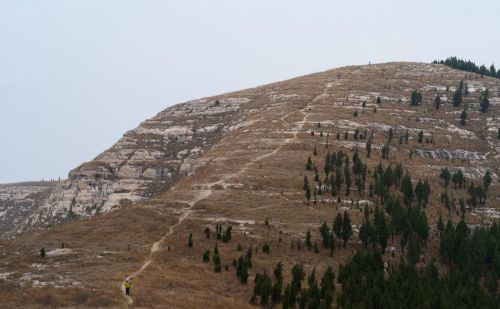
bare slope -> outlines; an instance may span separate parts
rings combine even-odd
[[[426,210],[431,226],[431,236],[421,262],[436,256],[437,245],[435,223],[439,211],[447,215],[438,197],[444,190],[439,174],[441,168],[461,169],[469,180],[479,183],[486,170],[492,170],[494,181],[484,208],[492,208],[488,216],[479,211],[466,213],[466,221],[471,224],[485,224],[492,220],[499,197],[498,175],[500,142],[497,138],[499,107],[499,81],[450,69],[444,66],[418,63],[388,63],[379,65],[346,67],[209,99],[191,102],[168,109],[125,136],[121,141],[93,161],[73,171],[71,179],[61,190],[76,190],[75,186],[106,184],[124,189],[126,183],[133,183],[127,199],[138,200],[167,188],[154,198],[76,222],[60,225],[43,232],[29,232],[15,240],[5,240],[0,243],[3,254],[0,263],[0,298],[8,305],[73,305],[92,307],[158,306],[171,308],[216,307],[248,307],[255,273],[266,269],[269,273],[278,261],[284,262],[286,278],[293,263],[302,262],[308,270],[339,264],[360,247],[357,231],[364,215],[356,205],[358,200],[368,200],[369,206],[377,201],[366,194],[358,195],[354,187],[348,197],[342,188],[340,204],[330,195],[318,195],[318,204],[306,202],[302,186],[305,174],[312,181],[315,175],[303,167],[311,155],[322,177],[323,160],[327,152],[342,150],[351,156],[356,145],[371,172],[379,162],[385,164],[400,162],[410,171],[414,180],[427,178],[432,187],[429,205]],[[297,247],[297,241],[303,243],[306,231],[311,228],[314,241],[320,242],[318,228],[325,221],[330,223],[337,214],[346,210],[350,213],[355,233],[347,247],[336,251],[332,259],[324,248],[318,253]],[[233,226],[233,239],[227,243],[218,242],[223,268],[221,273],[213,272],[213,263],[202,263],[202,254],[208,249],[213,250],[217,240],[205,238],[204,230],[207,225],[214,231],[215,222]],[[270,244],[271,254],[255,252],[248,285],[240,285],[230,264],[242,254],[235,249],[238,242],[245,249]],[[72,211],[84,214],[87,201],[93,196],[79,193],[79,198],[61,198],[64,202],[42,207],[41,216],[62,214],[72,205]],[[450,105],[451,94],[462,78],[471,91],[460,108]],[[485,114],[478,113],[479,91],[485,87],[490,90],[491,111]],[[373,134],[373,154],[366,159],[364,140],[353,140],[356,129],[361,133]],[[380,151],[391,127],[395,130],[388,160],[382,160]],[[114,189],[108,192],[100,209],[104,211],[112,208],[112,201],[119,202],[121,192]],[[401,253],[399,242],[395,239],[383,259],[398,260]],[[415,88],[423,92],[424,102],[419,106],[409,107],[410,94]],[[132,277],[133,286],[131,298],[124,295],[120,287],[126,277]],[[441,93],[444,103],[440,110],[434,110],[432,103],[437,93]],[[468,120],[465,126],[459,125],[459,114],[468,105]],[[466,196],[465,190],[449,191],[456,198]],[[425,131],[424,143],[416,142],[419,130]],[[37,255],[43,246],[50,254],[42,259]],[[163,146],[173,133],[178,138],[174,143]],[[409,143],[397,141],[409,130]],[[192,232],[194,245],[191,249],[186,243]],[[132,192],[151,192],[134,199]],[[455,222],[460,218],[454,210],[449,217]],[[148,183],[147,190],[141,191],[143,183]],[[144,175],[157,175],[150,179]]]

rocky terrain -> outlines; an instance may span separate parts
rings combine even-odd
[[[437,217],[441,214],[455,223],[461,219],[458,209],[448,212],[442,205],[440,195],[446,190],[455,198],[467,198],[467,191],[445,188],[439,174],[446,167],[453,173],[460,170],[470,183],[480,184],[487,170],[493,178],[484,206],[466,211],[465,220],[472,227],[490,225],[499,215],[500,187],[498,183],[500,152],[498,134],[500,110],[500,80],[460,71],[436,64],[398,62],[340,68],[238,92],[189,102],[170,107],[126,133],[120,141],[93,160],[72,170],[67,180],[45,186],[0,186],[0,232],[5,232],[0,244],[0,297],[7,306],[156,307],[180,308],[255,307],[249,303],[253,288],[253,276],[247,285],[239,284],[230,263],[241,254],[235,249],[238,242],[245,249],[270,245],[270,254],[255,251],[251,276],[263,270],[270,272],[278,261],[283,262],[287,274],[294,263],[303,263],[308,270],[333,265],[335,269],[361,247],[358,234],[363,218],[362,207],[378,205],[378,199],[365,193],[357,194],[354,184],[348,197],[343,191],[337,198],[325,193],[308,202],[303,191],[304,175],[312,182],[315,174],[303,168],[310,155],[321,173],[326,153],[341,150],[351,156],[358,148],[371,173],[379,162],[385,165],[401,163],[414,180],[427,180],[432,188],[426,212],[431,232],[422,261],[438,258]],[[303,240],[309,228],[314,239],[319,239],[318,229],[324,221],[331,223],[337,213],[349,212],[355,233],[346,248],[337,250],[332,259],[327,251],[297,250],[295,242]],[[213,266],[202,262],[203,252],[214,247],[218,240],[204,236],[206,226],[214,232],[216,222],[233,228],[233,237],[229,243],[217,242],[222,262],[230,270],[214,273]],[[469,91],[459,108],[451,105],[451,97],[462,79]],[[392,240],[384,260],[389,263],[399,260],[403,254],[399,241]],[[489,91],[490,108],[485,114],[479,111],[480,94],[486,87]],[[415,90],[422,92],[423,102],[417,106],[410,106],[410,95]],[[132,296],[123,295],[122,284],[125,278],[133,278]],[[372,154],[368,159],[365,150],[368,135],[372,136]],[[442,104],[439,110],[434,109],[434,97],[441,94]],[[465,125],[460,125],[460,115],[465,107],[468,117]],[[381,150],[386,144],[390,151],[387,158],[382,158]],[[191,233],[194,245],[191,249],[186,244]],[[46,250],[46,257],[40,258],[39,250]],[[421,130],[423,135],[422,142],[416,141]],[[386,142],[390,130],[393,142]],[[15,237],[19,231],[27,231]]]

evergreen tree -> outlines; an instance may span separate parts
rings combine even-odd
[[[192,233],[190,233],[188,240],[188,247],[191,248],[193,247],[192,237]]]
[[[460,117],[460,124],[463,126],[465,126],[466,122],[467,116],[466,110],[464,109],[461,114]]]
[[[449,168],[444,168],[440,170],[442,171],[441,172],[439,177],[444,180],[444,184],[447,189],[451,176],[451,175],[448,169]]]
[[[420,143],[420,145],[423,141],[424,133],[421,129],[418,134],[418,143]]]
[[[483,177],[483,186],[486,192],[489,188],[492,182],[492,178],[490,170],[487,170],[484,176]]]
[[[206,239],[209,239],[211,235],[211,231],[209,227],[207,226],[204,231],[204,233],[206,237]]]
[[[365,220],[367,221],[363,221],[362,225],[360,226],[359,233],[359,237],[362,243],[364,248],[367,249],[369,238],[369,232],[370,226],[369,228],[370,223],[369,220]]]
[[[305,195],[307,199],[308,202],[310,202],[311,194],[311,192],[309,187],[309,185],[306,189]]]
[[[207,249],[204,253],[203,256],[203,262],[209,262],[210,258],[210,250]]]
[[[249,273],[248,272],[248,267],[249,267],[247,259],[242,255],[238,258],[238,259],[236,267],[236,274],[242,284],[246,284],[248,280]]]
[[[342,226],[341,234],[344,248],[345,248],[348,241],[352,235],[352,228],[350,219],[348,214],[347,211],[344,211]]]
[[[439,109],[441,105],[441,96],[438,94],[437,94],[434,101],[434,105],[436,110],[440,110]]]
[[[461,105],[463,96],[462,95],[462,91],[461,89],[457,89],[453,94],[452,98],[453,106],[457,107]]]
[[[487,88],[481,93],[480,102],[480,107],[481,113],[486,113],[489,109],[490,105],[489,98],[489,91]]]
[[[381,96],[377,96],[376,103],[379,104],[382,102],[381,98],[379,97]]]
[[[345,195],[348,196],[350,192],[350,188],[352,184],[352,180],[350,170],[348,164],[346,164],[344,170],[344,176],[346,188],[346,192]]]
[[[422,97],[423,99],[422,93],[416,90],[414,90],[411,94],[410,100],[410,104],[413,106],[420,105],[422,102]]]
[[[232,236],[232,227],[230,224],[226,229],[226,230],[223,235],[222,237],[222,241],[225,243],[229,242],[231,240]]]
[[[369,158],[371,153],[372,147],[372,141],[371,137],[370,137],[367,142],[365,147],[366,147],[367,154],[367,158]],[[500,130],[499,131],[500,133]]]
[[[409,174],[405,174],[401,182],[401,186],[400,190],[403,194],[403,203],[408,207],[410,207],[414,197],[414,193],[413,188]]]
[[[329,237],[330,231],[328,225],[324,221],[322,225],[320,228],[320,233],[322,237],[322,242],[324,247],[327,248],[329,247]]]
[[[305,166],[307,171],[308,169],[310,172],[313,168],[313,163],[311,157],[312,156],[309,156],[307,162]]]
[[[221,260],[219,255],[217,253],[216,256],[215,254],[213,258],[214,264],[214,271],[216,272],[220,272],[221,270]]]
[[[338,239],[340,239],[341,235],[343,219],[341,214],[339,212],[334,220],[333,225],[333,231],[337,238]]]
[[[263,245],[262,250],[262,252],[268,254],[270,254],[270,247],[268,243],[267,242]]]
[[[441,214],[440,212],[439,215],[437,223],[437,230],[439,231],[440,235],[443,233],[445,227],[444,226],[444,225]]]
[[[260,304],[263,306],[267,305],[269,298],[272,294],[272,281],[268,274],[264,271],[262,274],[258,273],[255,277],[254,283],[255,283],[254,291],[254,295],[260,297]]]

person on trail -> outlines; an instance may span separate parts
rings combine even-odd
[[[125,291],[126,295],[130,295],[131,282],[130,279],[126,279],[124,283],[125,289]]]

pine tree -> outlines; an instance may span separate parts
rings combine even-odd
[[[370,137],[367,142],[365,147],[366,147],[367,154],[367,158],[370,158],[370,156],[372,148],[372,141],[371,137]],[[499,131],[500,133],[500,130]]]
[[[438,94],[437,94],[434,101],[434,105],[436,110],[439,110],[441,105],[441,96]]]
[[[449,168],[444,168],[440,170],[442,171],[441,172],[439,177],[444,180],[445,189],[446,187],[447,189],[451,176],[451,175],[448,169]]]
[[[221,270],[221,260],[219,255],[218,254],[213,256],[215,257],[213,258],[214,262],[214,271],[216,272],[220,272]]]
[[[344,248],[345,248],[348,241],[352,235],[352,228],[350,219],[348,214],[347,211],[344,211],[342,226],[341,234],[342,238],[344,245],[343,243]]]
[[[308,201],[309,202],[310,202],[311,194],[310,188],[308,187],[307,186],[305,195]]]
[[[480,103],[480,107],[481,113],[486,113],[489,109],[490,104],[489,99],[489,90],[486,88],[481,94]]]
[[[222,241],[225,243],[229,242],[231,240],[232,236],[232,227],[230,224],[226,229],[226,230],[223,235],[222,237]]]
[[[367,221],[363,221],[362,225],[360,226],[359,233],[359,237],[362,243],[364,248],[366,249],[368,245],[369,235],[369,228],[370,223],[369,220],[365,220]]]
[[[452,98],[453,106],[457,107],[461,105],[462,101],[462,91],[461,89],[457,89],[453,94]]]
[[[309,156],[307,162],[305,166],[307,171],[308,169],[310,172],[313,168],[313,163],[311,157],[312,156]]]
[[[333,231],[338,240],[339,238],[340,240],[341,235],[343,219],[341,214],[339,212],[333,222]]]
[[[423,130],[420,130],[418,134],[418,143],[420,143],[420,145],[423,141],[424,134]]]
[[[437,229],[439,232],[441,236],[443,232],[445,227],[444,226],[444,225],[441,214],[440,212],[439,215],[437,223]]]
[[[210,258],[210,250],[207,249],[204,253],[203,256],[203,262],[209,262]]]
[[[352,184],[352,180],[350,170],[348,166],[348,164],[346,164],[344,170],[344,176],[346,188],[346,196],[348,196],[350,192],[350,188]]]
[[[465,126],[466,122],[467,116],[466,110],[464,109],[461,114],[460,117],[460,124],[463,126]]]
[[[193,247],[192,234],[191,232],[188,239],[188,247],[191,248]]]
[[[270,247],[268,243],[267,242],[263,245],[262,250],[262,252],[268,254],[270,254]]]
[[[43,258],[46,256],[46,253],[44,248],[43,247],[40,251],[40,257]]]
[[[422,93],[416,90],[414,90],[411,94],[410,103],[412,106],[419,105],[422,103]]]
[[[408,207],[410,207],[413,200],[414,194],[410,176],[406,173],[401,182],[401,186],[400,190],[403,194],[403,203]]]
[[[483,177],[483,186],[486,192],[489,188],[492,182],[492,178],[490,170],[487,170],[484,176]]]
[[[211,231],[209,227],[207,226],[204,231],[204,233],[207,239],[209,239],[211,235]]]
[[[312,245],[311,240],[311,232],[309,228],[306,234],[306,237],[305,242],[308,249],[310,250]]]

